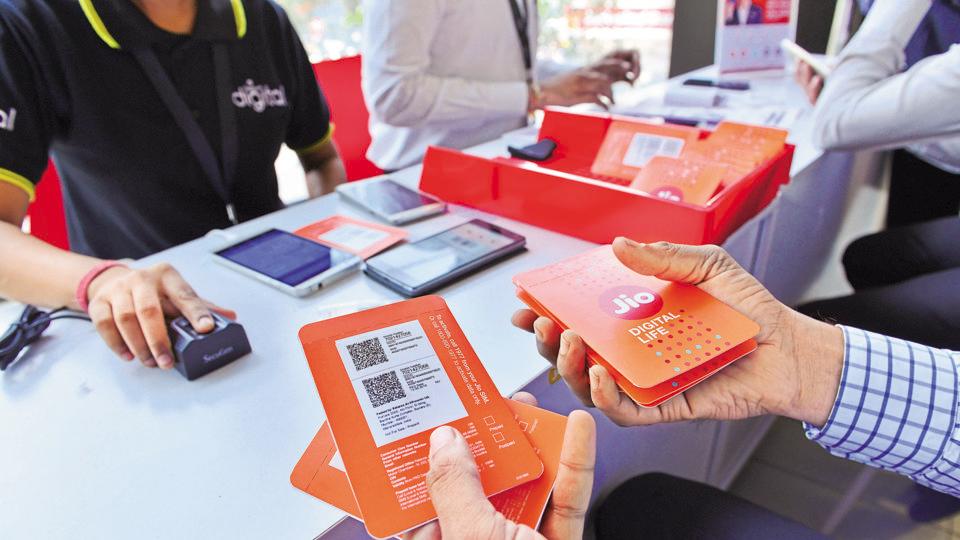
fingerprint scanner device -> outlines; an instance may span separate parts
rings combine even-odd
[[[169,334],[176,362],[175,367],[186,379],[191,381],[218,369],[251,352],[251,347],[244,329],[240,324],[212,312],[215,327],[211,332],[204,334],[196,332],[185,316],[174,319],[169,325]]]

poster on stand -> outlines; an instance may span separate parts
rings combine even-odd
[[[795,40],[798,0],[718,0],[718,10],[715,55],[715,62],[721,73],[725,73],[783,68],[786,63],[785,55],[780,46],[780,42],[784,39]]]

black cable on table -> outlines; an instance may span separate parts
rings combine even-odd
[[[0,371],[3,371],[19,357],[23,350],[39,339],[53,321],[65,319],[72,319],[90,321],[90,318],[85,315],[69,311],[64,307],[47,312],[33,306],[27,306],[22,313],[17,321],[13,323],[0,339]]]

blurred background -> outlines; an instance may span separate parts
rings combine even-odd
[[[614,48],[638,48],[643,56],[642,83],[664,80],[668,77],[675,1],[668,0],[539,0],[541,19],[540,57],[573,64],[582,64],[597,58]],[[363,15],[360,0],[278,0],[289,14],[313,61],[334,59],[359,53]]]

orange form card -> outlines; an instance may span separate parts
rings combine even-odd
[[[789,132],[774,128],[728,122],[721,122],[707,140],[742,148],[749,148],[761,152],[764,162],[783,150]]]
[[[485,493],[490,496],[539,478],[545,468],[441,297],[428,296],[306,325],[300,332],[300,339],[361,514],[368,532],[376,538],[395,536],[437,517],[426,490],[425,476],[428,470],[429,435],[435,427],[448,424],[463,433],[474,452]]]
[[[677,284],[638,274],[622,265],[615,257],[610,246],[604,246],[568,260],[515,276],[514,281],[518,288],[518,297],[536,312],[553,320],[562,327],[575,330],[587,343],[590,360],[605,366],[624,391],[640,405],[654,406],[702,381],[723,367],[755,349],[757,344],[751,339],[760,331],[758,325],[694,286]]]
[[[359,220],[344,216],[336,215],[296,230],[295,234],[319,243],[357,255],[362,259],[366,259],[405,239],[409,234],[402,229]]]
[[[548,502],[558,471],[566,420],[564,416],[508,399],[507,404],[514,413],[517,422],[544,463],[544,474],[539,478],[489,498],[497,510],[509,520],[537,529]],[[291,483],[299,489],[361,520],[360,514],[348,479],[328,425],[324,423],[291,474]]]
[[[638,121],[617,120],[611,122],[591,169],[592,174],[619,178],[632,181],[640,171],[655,156],[679,157],[686,145],[699,139],[699,130],[690,127],[647,123]]]
[[[727,167],[720,164],[698,161],[655,156],[640,172],[629,187],[651,194],[655,197],[673,202],[683,202],[700,205],[705,205],[713,196],[727,172]]]

